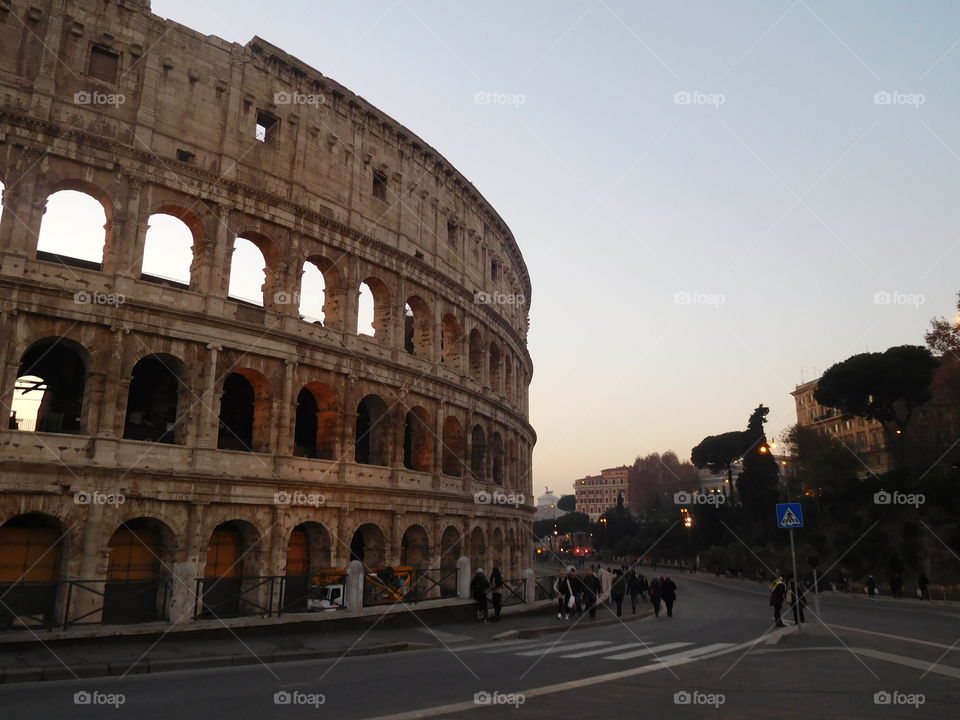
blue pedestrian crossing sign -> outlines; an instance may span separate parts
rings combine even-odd
[[[776,508],[777,521],[779,528],[788,529],[800,528],[804,526],[802,507],[800,503],[777,503]]]

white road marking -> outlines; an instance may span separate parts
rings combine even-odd
[[[522,656],[540,656],[584,648],[610,645],[610,641],[591,641],[587,642],[575,643],[571,645],[558,645],[540,649],[524,652],[519,652],[515,655]]]
[[[632,659],[660,652],[672,650],[683,647],[692,645],[694,643],[686,642],[675,642],[662,645],[644,648],[640,650],[613,655],[604,658],[608,660],[625,660]]]
[[[456,652],[478,650],[494,648],[509,648],[518,649],[525,646],[528,647],[538,643],[533,640],[528,639],[526,640],[502,641],[497,641],[474,645],[457,647],[451,649]]]
[[[645,644],[642,642],[634,642],[615,646],[589,650],[572,654],[560,656],[563,658],[579,658],[591,656],[628,649],[640,647]]]
[[[659,671],[666,668],[695,662],[705,659],[681,655],[670,661],[651,664],[620,671],[524,690],[517,690],[527,699],[540,696],[558,693]],[[437,717],[463,711],[476,710],[479,706],[472,701],[467,701],[372,718],[368,720],[415,720],[419,718]],[[712,654],[710,659],[754,646],[763,636]]]
[[[882,660],[893,663],[958,679],[960,679],[960,669],[951,666],[943,665],[936,665],[931,661],[926,661],[895,654],[864,648],[851,648],[856,654]]]
[[[909,637],[868,630],[847,626],[845,626],[828,623],[827,627],[879,636],[887,638],[900,640],[912,643],[936,647],[943,649],[956,649],[955,646],[917,639]]]
[[[485,654],[495,654],[514,651],[523,649],[527,649],[540,646],[545,647],[549,647],[552,643],[539,640],[529,640],[519,644],[509,647],[501,646],[496,649],[486,651]]]
[[[719,650],[724,650],[732,646],[730,643],[716,643],[710,645],[693,648],[657,659],[651,659],[651,662],[663,662],[678,658],[689,658],[707,654]]]

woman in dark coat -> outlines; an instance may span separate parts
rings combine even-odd
[[[661,581],[661,588],[662,598],[667,610],[668,617],[672,617],[673,611],[673,606],[676,599],[676,584],[668,577],[667,577]]]
[[[661,595],[661,586],[659,580],[655,577],[649,582],[649,596],[655,612],[655,616],[659,617],[662,596]]]

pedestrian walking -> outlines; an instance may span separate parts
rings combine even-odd
[[[806,606],[805,589],[802,585],[798,585],[796,579],[791,575],[788,580],[789,597],[795,625],[805,622],[804,610]]]
[[[641,584],[640,579],[632,568],[626,575],[627,588],[631,599],[632,613],[636,615],[637,609],[637,603],[641,588]]]
[[[918,588],[920,595],[920,599],[926,600],[930,601],[929,588],[929,581],[925,573],[921,573],[918,580]]]
[[[869,574],[866,581],[866,587],[868,594],[868,596],[872,599],[876,597],[876,593],[877,587],[876,582],[872,574]]]
[[[478,569],[475,574],[471,584],[471,593],[477,604],[477,619],[485,623],[487,621],[488,613],[487,592],[490,586],[488,579],[486,578],[482,569]]]
[[[641,601],[645,603],[648,601],[649,584],[647,580],[644,575],[640,574],[638,576],[640,583],[640,593]]]
[[[494,612],[494,621],[499,621],[502,608],[503,590],[504,584],[499,567],[493,567],[490,578],[490,583],[492,603]]]
[[[890,580],[891,593],[893,597],[899,599],[902,595],[902,591],[903,583],[901,575],[899,573],[895,573]]]
[[[661,586],[659,580],[655,577],[649,582],[649,596],[655,612],[655,616],[659,616],[661,604]]]
[[[601,592],[601,588],[600,579],[595,575],[593,571],[588,569],[581,582],[583,590],[584,602],[584,609],[588,611],[591,619],[596,618],[596,610],[598,598]]]
[[[571,610],[576,610],[580,613],[578,597],[578,591],[579,581],[574,566],[569,566],[565,575],[559,576],[556,586],[559,598],[558,619],[562,619],[569,620]]]
[[[771,593],[769,603],[774,609],[774,618],[776,627],[785,627],[781,615],[782,607],[786,594],[786,587],[782,579],[777,577],[770,584]]]
[[[621,617],[622,613],[622,608],[626,591],[627,581],[620,568],[613,571],[613,580],[611,588],[611,596],[616,606],[617,617]]]
[[[667,577],[661,579],[661,594],[663,602],[666,608],[668,617],[673,617],[673,607],[677,597],[676,593],[677,587],[668,575]]]

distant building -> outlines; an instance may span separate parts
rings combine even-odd
[[[597,520],[603,512],[617,504],[618,495],[623,494],[625,506],[630,504],[628,477],[629,468],[627,465],[602,470],[599,476],[588,476],[574,481],[577,511],[588,515],[591,520]]]
[[[537,498],[536,513],[533,520],[556,519],[566,512],[561,510],[557,506],[559,498],[547,487],[546,492]]]

